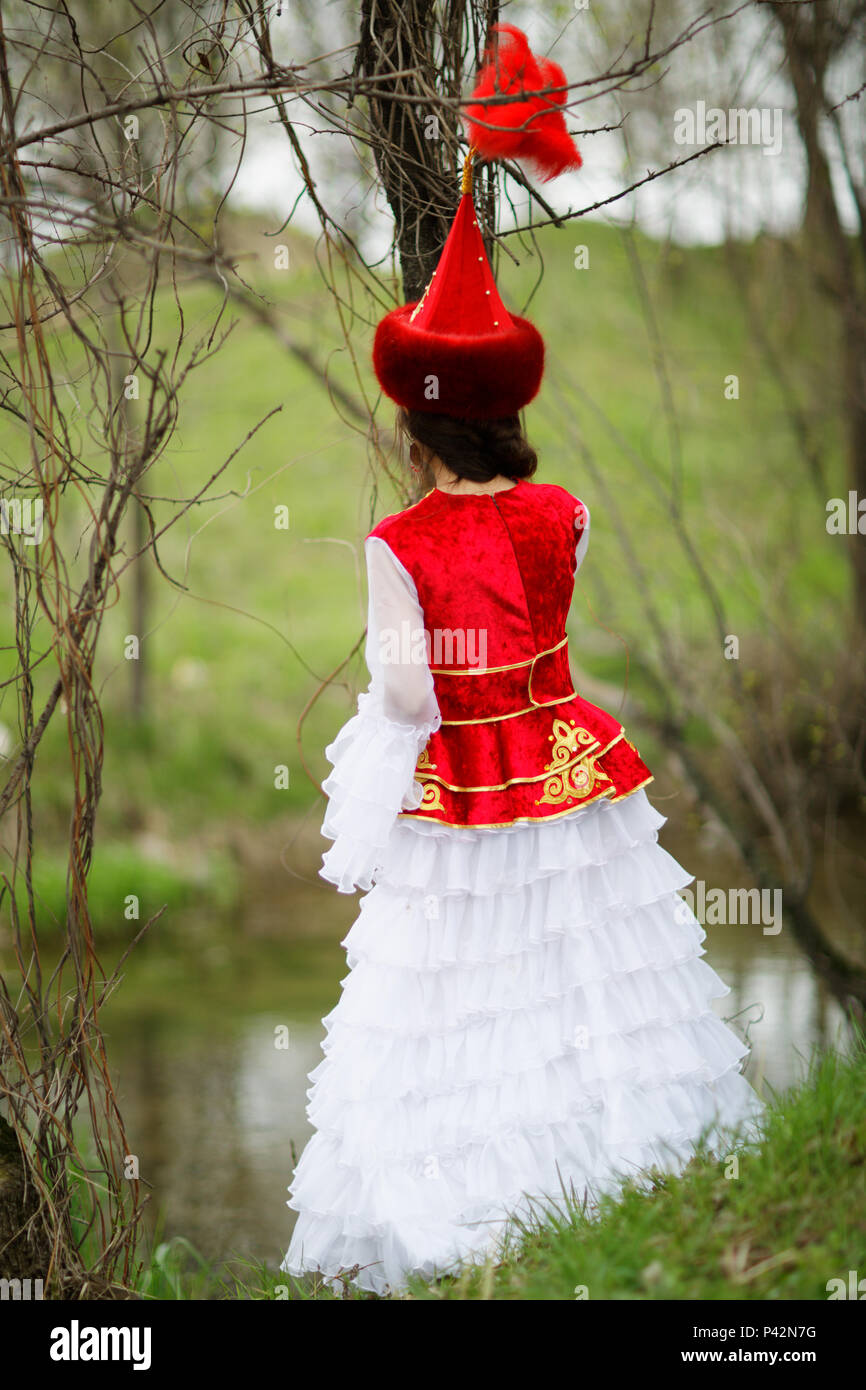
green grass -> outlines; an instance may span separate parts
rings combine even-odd
[[[212,851],[194,864],[184,864],[180,858],[171,863],[156,853],[146,854],[125,843],[115,842],[106,844],[95,857],[88,881],[88,901],[92,920],[99,925],[100,937],[132,938],[149,918],[164,905],[178,909],[192,909],[205,897],[212,911],[227,910],[237,901],[239,885],[236,865],[228,856]],[[51,853],[37,856],[33,878],[36,929],[42,940],[61,933],[66,907],[67,860],[64,855]],[[26,891],[20,876],[15,881],[15,899],[20,921],[26,921]]]
[[[648,1194],[628,1186],[619,1202],[606,1198],[598,1221],[589,1221],[574,1206],[567,1218],[548,1219],[523,1232],[521,1247],[499,1265],[468,1265],[462,1274],[430,1284],[414,1279],[407,1296],[417,1300],[713,1300],[826,1300],[828,1281],[864,1267],[863,1207],[866,1136],[866,1042],[862,1036],[851,1055],[815,1054],[804,1082],[770,1101],[762,1147],[739,1155],[739,1176],[726,1176],[726,1163],[697,1155],[680,1177],[658,1178],[658,1190]],[[138,1287],[147,1296],[162,1298],[272,1298],[331,1299],[336,1296],[312,1279],[297,1281],[250,1261],[236,1260],[210,1267],[183,1239],[165,1242],[157,1238]],[[346,1282],[345,1298],[371,1298]]]
[[[648,1196],[631,1187],[619,1203],[608,1200],[598,1224],[587,1221],[579,1211],[527,1233],[520,1254],[494,1269],[481,1267],[431,1288],[415,1285],[415,1298],[573,1300],[580,1289],[588,1299],[730,1300],[825,1299],[827,1281],[863,1263],[863,1203],[866,1154],[866,1055],[861,1044],[856,1055],[846,1060],[833,1052],[815,1057],[804,1085],[780,1096],[770,1109],[761,1150],[740,1155],[738,1177],[726,1176],[726,1161],[696,1157],[681,1177],[661,1179],[660,1191]]]

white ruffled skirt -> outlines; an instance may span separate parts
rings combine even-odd
[[[349,970],[336,1008],[325,1018],[324,1059],[310,1074],[308,1117],[315,1129],[295,1170],[288,1205],[299,1213],[282,1270],[297,1276],[316,1270],[329,1279],[351,1269],[357,1286],[377,1293],[400,1292],[410,1270],[432,1278],[501,1251],[512,1215],[530,1219],[567,1194],[592,1212],[601,1193],[615,1193],[627,1176],[648,1187],[650,1169],[680,1173],[702,1136],[716,1154],[759,1139],[762,1103],[739,1070],[749,1049],[712,1010],[711,1001],[730,992],[703,957],[704,930],[677,892],[693,878],[656,841],[663,819],[641,789],[617,804],[601,800],[553,822],[477,832],[401,819],[392,830],[381,870],[344,942]]]

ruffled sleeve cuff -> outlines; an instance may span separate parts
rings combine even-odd
[[[402,724],[373,710],[369,693],[358,697],[358,713],[345,724],[336,738],[324,751],[334,768],[321,786],[329,798],[321,833],[335,842],[324,855],[320,875],[344,893],[371,889],[374,872],[381,868],[385,846],[400,809],[413,810],[421,804],[422,788],[413,776],[419,755],[439,721],[418,725]]]

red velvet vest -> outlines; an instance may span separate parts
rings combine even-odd
[[[562,816],[598,798],[621,799],[653,779],[617,720],[575,693],[570,673],[565,625],[574,586],[575,555],[582,504],[562,487],[523,480],[498,494],[448,494],[435,488],[407,510],[384,518],[369,534],[383,539],[414,580],[424,617],[428,653],[442,723],[420,756],[415,776],[425,790],[420,808],[402,816],[466,827],[495,827]]]

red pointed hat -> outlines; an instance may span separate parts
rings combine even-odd
[[[544,341],[531,321],[508,312],[499,295],[477,222],[471,190],[471,161],[476,151],[487,157],[531,159],[548,179],[568,168],[580,168],[581,157],[566,129],[561,107],[566,92],[540,94],[539,87],[565,86],[566,78],[558,65],[534,57],[522,32],[509,25],[497,25],[474,89],[465,117],[471,145],[464,167],[461,199],[442,254],[421,299],[389,311],[377,326],[372,357],[376,374],[384,393],[406,408],[470,419],[489,419],[514,414],[537,395],[544,368]],[[518,95],[520,100],[487,106],[479,99],[505,93]]]
[[[436,269],[420,301],[393,310],[380,321],[375,336],[373,359],[377,377],[386,394],[407,408],[467,418],[493,418],[513,414],[537,394],[543,373],[544,343],[539,331],[526,319],[508,313],[499,295],[476,220],[471,191],[463,192],[454,221]]]

